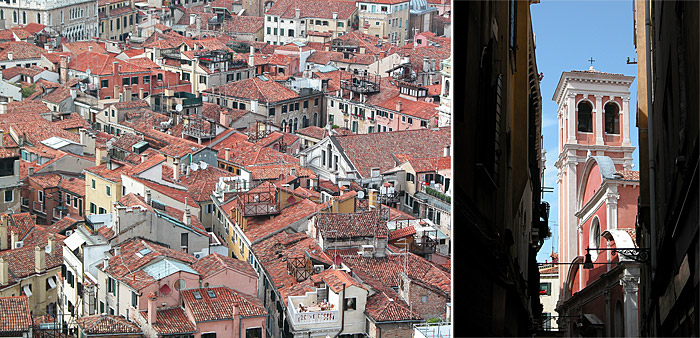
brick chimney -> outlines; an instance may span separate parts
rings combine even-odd
[[[0,259],[0,285],[7,285],[9,282],[9,264],[6,259],[3,257],[1,258]]]
[[[402,106],[402,102],[399,100],[398,99],[396,103],[396,107],[395,107],[397,112],[401,112]]]
[[[46,254],[45,249],[38,245],[34,247],[35,267],[35,272],[40,273],[44,272],[46,269]]]
[[[113,71],[112,75],[117,76],[119,75],[119,63],[118,61],[114,61],[113,64],[112,69],[113,67]]]
[[[60,79],[60,83],[66,83],[68,80],[68,57],[66,56],[60,56],[59,69]]]

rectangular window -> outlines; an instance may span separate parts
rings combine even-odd
[[[113,278],[109,277],[107,279],[107,292],[113,295],[117,294],[116,293],[116,282]]]
[[[308,100],[305,100],[303,103],[303,108],[308,108]],[[333,106],[332,104],[332,100],[331,103],[331,107]]]
[[[134,85],[138,85],[139,81],[139,77],[137,76],[131,78],[131,84]]]
[[[544,282],[540,283],[540,289],[539,294],[542,295],[551,295],[551,283],[549,282]]]
[[[352,297],[354,298],[345,298],[344,301],[344,309],[345,311],[352,310],[356,310],[356,298]]]
[[[38,200],[39,202],[43,202],[44,196],[44,195],[43,191],[39,190],[38,193]]]
[[[321,161],[322,159],[322,165],[325,166],[326,164],[326,151],[324,150],[322,150]]]
[[[97,213],[97,208],[95,204],[94,203],[90,203],[90,213],[93,214]]]
[[[146,84],[150,83],[150,75],[145,75],[147,76],[143,76],[143,83]]]
[[[181,233],[181,246],[183,247],[187,247],[188,245],[188,233]]]
[[[131,294],[131,306],[135,308],[137,308],[138,304],[138,294],[132,291]]]
[[[269,111],[269,116],[274,116],[275,114],[275,108],[273,107],[274,108],[270,108]]]
[[[319,99],[317,98],[315,98],[314,102],[314,106],[317,107],[319,103]]]
[[[100,313],[105,313],[105,303],[102,301],[99,302],[100,306],[99,304]]]
[[[299,104],[297,101],[294,105],[294,110],[297,111],[299,110]]]
[[[105,191],[107,196],[111,196],[111,187],[107,185],[106,187],[105,185]]]
[[[126,77],[122,78],[122,85],[130,85],[130,79],[129,77]]]
[[[4,199],[5,203],[12,202],[14,194],[13,195],[13,190],[9,189],[7,190],[5,190],[4,197]]]
[[[101,88],[107,88],[109,83],[109,80],[101,80]]]
[[[66,205],[70,206],[71,204],[71,195],[67,193],[65,194],[66,204]]]

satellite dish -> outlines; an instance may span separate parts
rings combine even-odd
[[[365,197],[364,191],[358,191],[357,194],[357,198],[362,199]]]
[[[177,112],[181,112],[183,108],[182,104],[177,104],[175,109]]]

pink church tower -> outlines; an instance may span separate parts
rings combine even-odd
[[[563,72],[553,97],[558,106],[559,138],[559,155],[554,167],[558,168],[559,208],[559,252],[560,262],[571,262],[582,254],[582,250],[579,246],[580,230],[576,214],[578,210],[577,199],[586,160],[592,156],[608,156],[617,171],[632,169],[632,154],[635,149],[630,143],[630,87],[635,77],[596,71],[592,66],[586,71],[577,71]],[[561,267],[559,271],[561,284],[567,280],[568,269]]]

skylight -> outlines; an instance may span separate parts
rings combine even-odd
[[[202,296],[200,292],[198,291],[194,291],[193,294],[195,299],[202,299]]]

